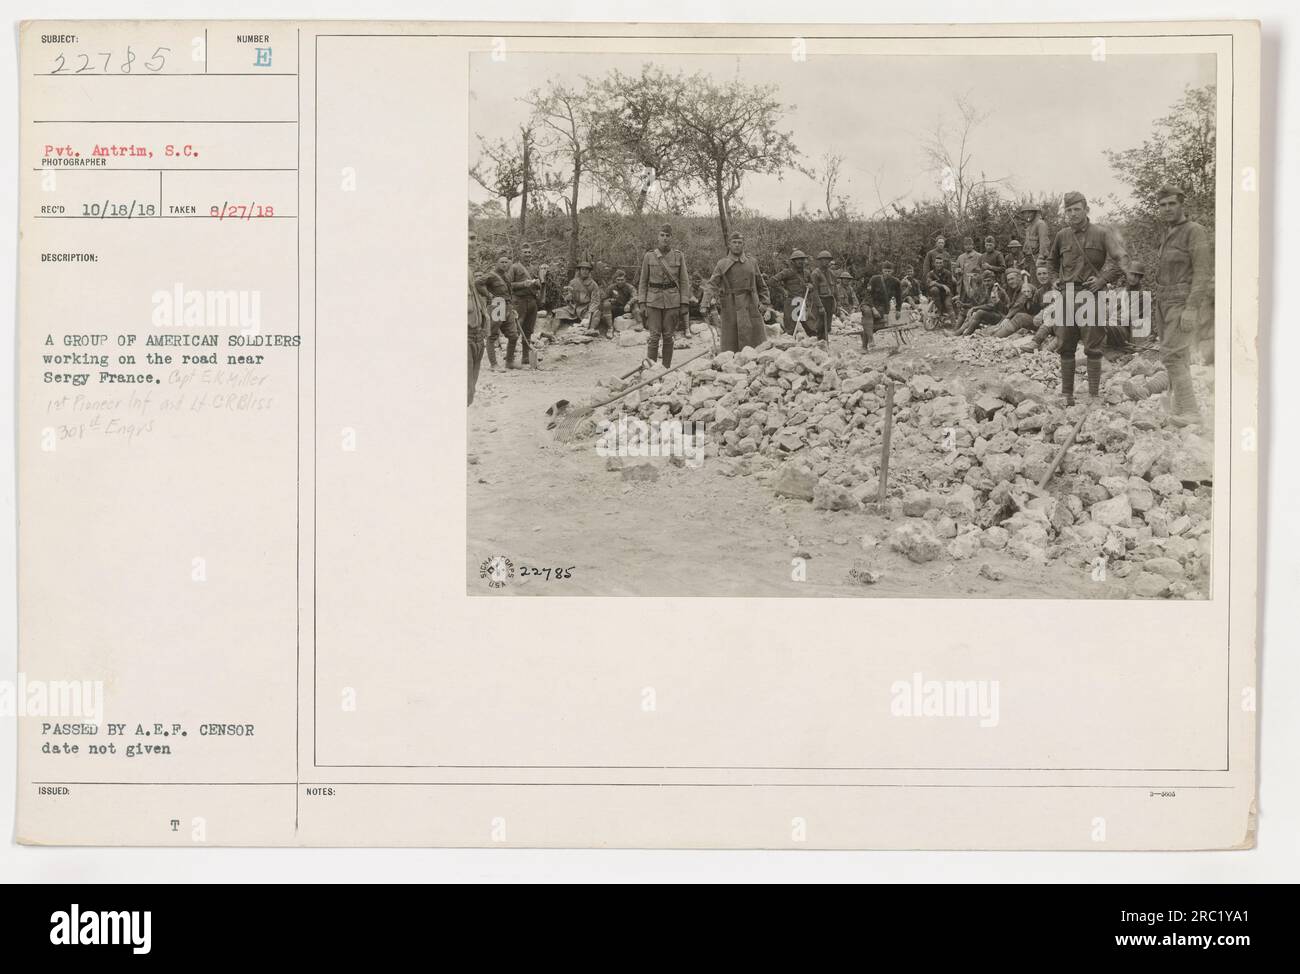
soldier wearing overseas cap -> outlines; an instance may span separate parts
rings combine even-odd
[[[821,250],[817,256],[817,265],[812,271],[810,277],[819,306],[819,310],[817,336],[819,340],[829,342],[831,324],[837,308],[836,281],[835,274],[830,265],[833,255],[827,250]]]
[[[1177,426],[1197,422],[1201,419],[1190,371],[1190,354],[1198,333],[1207,323],[1212,312],[1213,260],[1208,232],[1199,224],[1188,219],[1185,212],[1184,191],[1166,183],[1156,193],[1158,214],[1165,227],[1158,254],[1154,279],[1154,317],[1161,359],[1165,363],[1170,385],[1168,397],[1171,419]]]
[[[519,333],[516,313],[511,300],[511,289],[506,278],[510,269],[511,259],[508,253],[500,253],[493,269],[475,276],[475,283],[487,297],[490,325],[486,348],[490,366],[495,370],[497,366],[497,348],[499,336],[503,335],[507,338],[506,367],[511,370],[517,367],[515,363],[516,347]]]
[[[1040,207],[1032,203],[1027,203],[1019,209],[1019,214],[1024,225],[1022,236],[1023,254],[1029,260],[1047,259],[1050,246],[1050,235],[1046,221],[1042,217]]]
[[[641,264],[637,288],[637,301],[647,332],[647,357],[652,363],[659,358],[659,349],[662,341],[664,367],[670,366],[674,347],[673,337],[679,318],[688,315],[691,297],[691,281],[683,252],[671,247],[672,227],[668,223],[659,228],[657,248],[645,252]]]
[[[765,312],[770,304],[769,291],[756,259],[744,252],[744,235],[734,230],[729,237],[729,253],[717,262],[710,278],[705,284],[702,305],[716,304],[719,309],[719,321],[722,351],[736,351],[761,344],[766,338],[763,323]]]
[[[1061,306],[1063,320],[1056,323],[1060,346],[1062,392],[1067,406],[1074,403],[1075,355],[1081,336],[1084,340],[1089,395],[1094,398],[1099,394],[1106,321],[1099,320],[1097,294],[1122,275],[1127,257],[1122,241],[1111,228],[1089,221],[1087,200],[1081,192],[1073,191],[1066,194],[1064,201],[1067,224],[1053,238],[1048,254],[1048,265],[1056,274],[1065,299]],[[1078,299],[1072,300],[1071,294],[1080,295],[1092,303],[1088,312],[1080,308]]]
[[[801,324],[808,335],[817,335],[817,311],[820,304],[812,293],[813,287],[806,265],[807,256],[802,250],[796,249],[790,255],[790,267],[779,272],[776,276],[787,296],[784,309],[783,330],[788,334],[793,334]]]

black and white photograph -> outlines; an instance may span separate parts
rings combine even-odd
[[[1206,600],[1212,587],[1216,440],[1216,204],[1221,194],[1217,63],[1214,54],[1114,54],[1099,39],[1087,56],[808,56],[795,38],[787,54],[481,53],[470,58],[468,588],[470,594],[1114,599]]]

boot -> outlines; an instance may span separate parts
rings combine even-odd
[[[1067,406],[1074,406],[1075,360],[1073,356],[1061,356],[1061,370],[1062,392]]]
[[[653,334],[647,338],[646,351],[646,358],[649,362],[653,363],[658,360],[659,352],[659,335]]]
[[[490,367],[494,372],[497,367],[497,339],[493,337],[487,340],[486,345],[486,351]]]
[[[1102,361],[1100,358],[1088,357],[1086,360],[1087,378],[1088,388],[1090,398],[1094,399],[1098,397],[1100,386]]]
[[[664,336],[663,353],[663,364],[666,369],[671,365],[671,361],[674,349],[674,340],[671,333]]]
[[[512,370],[518,368],[515,361],[517,348],[517,338],[512,335],[507,338],[506,361],[506,368]]]

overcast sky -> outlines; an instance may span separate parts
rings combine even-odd
[[[1009,177],[1005,194],[1011,197],[1078,190],[1099,203],[1109,192],[1125,198],[1129,190],[1115,178],[1101,150],[1134,148],[1150,135],[1152,121],[1166,114],[1187,87],[1214,82],[1214,55],[1111,55],[1101,64],[1084,57],[940,56],[819,56],[802,63],[780,55],[682,55],[668,56],[536,54],[510,53],[502,63],[483,55],[471,58],[470,152],[477,153],[476,133],[491,138],[511,136],[528,111],[516,98],[552,77],[572,83],[616,69],[635,75],[650,60],[669,71],[706,71],[723,82],[737,76],[748,83],[775,83],[788,109],[783,123],[811,165],[829,150],[846,156],[839,192],[852,198],[860,211],[876,210],[875,173],[886,201],[902,195],[904,202],[938,195],[932,176],[924,172],[920,143],[943,116],[955,131],[953,96],[963,94],[990,117],[974,132],[970,148],[975,166],[991,177]],[[784,215],[791,201],[797,212],[804,203],[813,211],[824,209],[824,191],[805,175],[791,172],[782,180],[767,176],[749,176],[743,189],[744,205],[770,215]],[[483,201],[489,194],[470,180],[470,199]],[[582,203],[592,200],[588,186]]]

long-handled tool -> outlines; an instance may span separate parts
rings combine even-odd
[[[883,507],[886,501],[887,493],[888,473],[893,417],[894,383],[887,380],[885,384],[885,400],[883,408],[883,419],[884,423],[882,441],[879,483],[878,504]]]
[[[663,377],[706,355],[712,354],[709,350],[703,350],[664,371],[630,387],[619,394],[599,402],[574,407],[567,400],[560,400],[547,410],[553,417],[555,439],[564,442],[573,440],[578,423],[598,409],[617,401],[646,386],[658,381]]]

